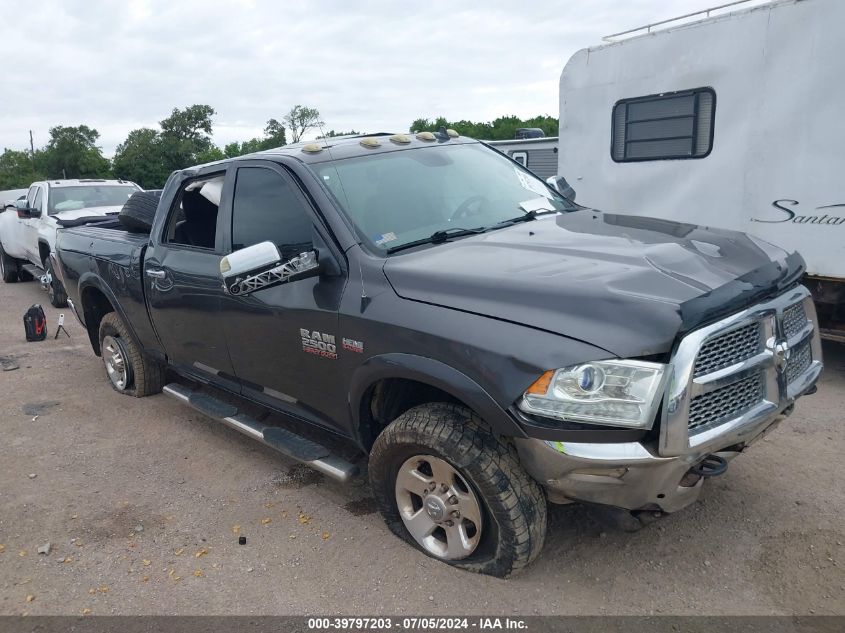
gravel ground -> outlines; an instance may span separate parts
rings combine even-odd
[[[825,345],[827,367],[817,395],[800,400],[794,416],[732,464],[725,476],[709,481],[698,504],[631,535],[599,525],[581,506],[552,507],[546,549],[529,569],[505,581],[461,572],[427,558],[390,535],[373,506],[370,491],[363,480],[342,487],[161,395],[138,400],[113,392],[80,324],[65,310],[70,338],[52,339],[57,314],[36,283],[0,284],[0,357],[11,357],[20,367],[0,374],[0,614],[600,614],[845,614],[845,489],[842,485],[845,396],[845,345]],[[37,301],[45,305],[51,336],[42,343],[25,343],[21,318],[26,308]],[[36,550],[50,542],[48,555]]]

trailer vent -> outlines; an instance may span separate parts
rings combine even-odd
[[[612,141],[611,152],[613,160],[619,162],[692,158],[702,158],[708,155],[712,147],[715,106],[715,92],[709,88],[697,89],[621,100],[614,105],[612,119]]]

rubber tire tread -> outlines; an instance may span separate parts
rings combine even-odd
[[[139,397],[143,397],[156,394],[161,392],[165,381],[165,370],[162,364],[150,358],[142,353],[136,344],[122,320],[116,312],[109,312],[103,318],[99,327],[99,339],[101,351],[104,338],[109,335],[120,338],[127,353],[127,359],[131,366],[133,374],[132,385],[123,391],[119,391],[109,380],[109,384],[119,393]]]
[[[147,191],[139,191],[131,195],[122,208],[118,215],[118,219],[122,227],[128,231],[138,233],[150,233],[154,220],[159,201],[163,190],[149,190]]]
[[[512,443],[495,436],[474,413],[465,407],[446,403],[428,403],[410,409],[386,427],[376,440],[370,455],[369,472],[372,487],[379,510],[391,531],[428,555],[407,531],[397,509],[395,497],[395,479],[393,475],[397,459],[408,459],[407,447],[428,447],[434,455],[444,458],[458,468],[463,476],[472,483],[486,507],[485,520],[496,522],[496,542],[481,553],[484,540],[468,559],[444,562],[469,571],[500,577],[504,577],[525,567],[535,559],[542,549],[547,528],[547,506],[543,491],[521,466]],[[483,524],[482,531],[491,529],[490,524]]]
[[[44,264],[46,271],[50,274],[51,278],[52,294],[50,297],[50,302],[53,307],[58,308],[64,308],[68,306],[67,298],[68,298],[64,287],[60,280],[57,279],[53,265],[48,254]]]
[[[2,278],[5,283],[14,283],[18,281],[19,277],[19,269],[17,260],[8,255],[3,249],[1,244],[0,246],[0,256],[3,260],[3,273]]]

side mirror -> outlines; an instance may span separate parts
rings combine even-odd
[[[575,201],[576,193],[563,176],[551,176],[545,182],[563,196],[571,201]]]
[[[253,245],[234,252],[221,259],[220,267],[224,288],[231,295],[245,295],[258,290],[288,282],[317,276],[322,272],[316,251],[307,251],[283,262],[277,246],[269,241]]]
[[[31,210],[28,205],[26,200],[25,199],[21,200],[15,200],[15,209],[16,207],[18,217],[24,219],[32,217],[31,214]]]

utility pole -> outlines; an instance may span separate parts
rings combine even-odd
[[[33,135],[31,130],[29,130],[30,142],[31,154],[31,158],[33,166],[33,171],[35,171],[34,145],[33,139]]]

